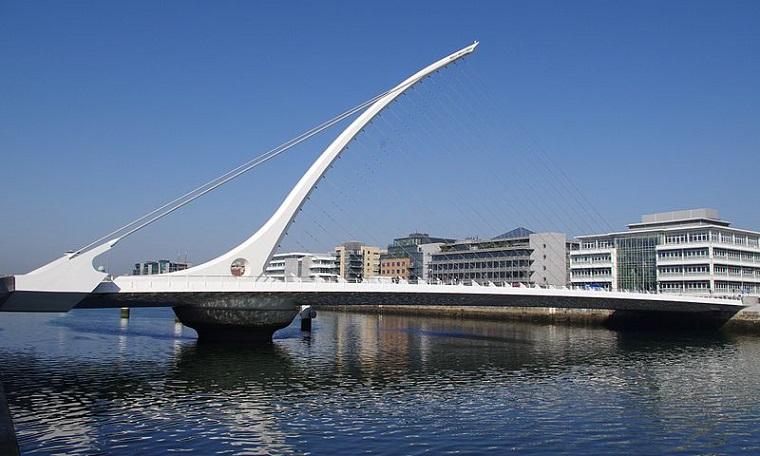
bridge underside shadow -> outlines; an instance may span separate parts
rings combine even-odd
[[[592,297],[486,294],[465,294],[441,290],[435,293],[413,292],[242,292],[188,293],[177,292],[101,294],[90,296],[76,307],[84,308],[125,307],[172,307],[181,323],[196,330],[201,340],[250,341],[270,341],[274,332],[289,325],[303,305],[321,308],[339,307],[349,311],[394,312],[409,315],[440,315],[495,319],[551,321],[553,315],[564,315],[555,321],[582,322],[600,324],[612,329],[719,329],[743,307],[714,305],[657,299],[607,297],[601,293]],[[520,318],[521,309],[531,309],[531,318]]]
[[[644,330],[663,331],[717,330],[721,329],[736,315],[737,311],[721,311],[687,312],[616,310],[604,322],[605,327],[615,330]]]
[[[697,329],[716,330],[725,326],[742,308],[738,306],[715,306],[675,301],[612,298],[544,297],[525,295],[508,296],[498,295],[472,296],[456,294],[424,295],[396,294],[375,294],[348,296],[344,294],[321,293],[316,296],[297,296],[292,299],[300,305],[311,305],[318,309],[338,309],[346,311],[367,311],[375,313],[398,313],[407,315],[448,316],[493,320],[518,320],[544,323],[597,324],[616,330],[692,330]]]

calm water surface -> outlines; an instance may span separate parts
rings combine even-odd
[[[134,310],[128,323],[113,310],[82,310],[63,315],[0,314],[0,373],[24,454],[165,454],[177,452],[204,454],[443,454],[447,453],[688,454],[760,453],[760,338],[705,334],[664,335],[621,333],[600,329],[320,312],[311,337],[294,326],[279,332],[271,347],[221,346],[198,344],[193,331],[175,324],[169,309]]]

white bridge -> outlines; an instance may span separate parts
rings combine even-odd
[[[681,312],[735,312],[743,307],[741,299],[657,294],[501,285],[449,285],[421,283],[394,283],[366,281],[359,283],[338,282],[276,281],[261,275],[284,234],[311,192],[330,166],[356,135],[376,116],[405,91],[436,71],[474,52],[477,46],[477,41],[419,71],[391,89],[337,117],[341,120],[354,113],[360,113],[321,154],[297,183],[270,219],[246,241],[221,256],[183,271],[153,276],[122,276],[111,279],[93,267],[94,259],[114,247],[121,239],[184,204],[171,208],[165,206],[149,214],[168,208],[161,214],[135,226],[126,225],[126,232],[93,244],[62,257],[29,273],[0,279],[0,311],[32,312],[36,311],[65,312],[73,308],[172,306],[182,322],[198,330],[199,334],[256,335],[268,339],[273,331],[290,323],[301,305],[328,304],[344,305],[359,304],[552,307],[567,308]],[[312,136],[319,127],[272,151],[275,155],[306,138]],[[223,180],[192,196],[191,200],[227,181]],[[233,178],[250,168],[232,173]]]

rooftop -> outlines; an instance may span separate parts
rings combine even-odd
[[[642,215],[640,223],[633,223],[628,225],[628,229],[635,229],[655,227],[663,227],[695,223],[703,223],[728,227],[731,223],[720,219],[718,210],[709,208],[699,208],[697,209],[689,209]]]
[[[578,239],[583,239],[618,236],[640,233],[648,233],[662,231],[673,231],[677,230],[707,228],[711,227],[716,228],[728,228],[733,231],[755,236],[760,235],[760,232],[749,230],[730,227],[731,223],[725,220],[720,219],[718,211],[714,209],[706,208],[699,208],[642,215],[640,222],[627,225],[628,231],[615,232],[599,234],[577,236]]]
[[[528,238],[531,234],[535,234],[534,232],[526,228],[522,227],[517,227],[515,229],[492,238],[492,240],[507,239]]]

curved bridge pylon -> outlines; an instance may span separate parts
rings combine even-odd
[[[474,52],[479,43],[477,41],[427,66],[376,98],[321,154],[296,184],[276,211],[260,229],[238,246],[215,258],[186,270],[166,275],[257,277],[261,275],[280,241],[307,198],[329,167],[351,141],[376,116],[404,92],[435,72]],[[86,250],[70,253],[29,273],[0,279],[0,311],[68,311],[84,299],[102,283],[108,274],[96,270],[93,265],[94,259],[111,249],[120,241],[118,237]]]

